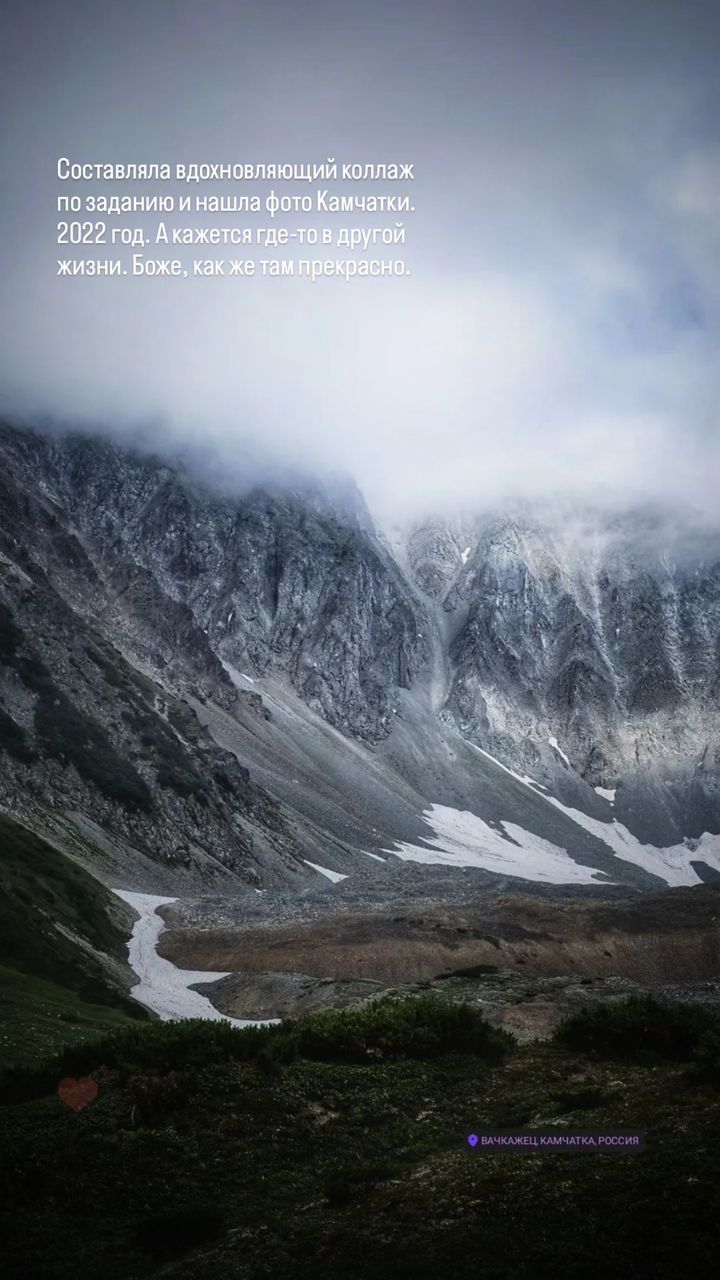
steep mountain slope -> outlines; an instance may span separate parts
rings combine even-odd
[[[372,743],[387,733],[392,689],[409,683],[423,658],[410,589],[383,550],[363,529],[367,514],[342,496],[351,523],[341,525],[321,493],[254,492],[237,501],[205,489],[178,469],[86,437],[56,439],[5,427],[0,438],[0,736],[4,753],[0,796],[10,809],[32,815],[42,830],[58,832],[58,810],[94,842],[103,845],[103,872],[135,887],[231,887],[313,877],[309,864],[338,843],[306,818],[282,809],[202,727],[195,710],[230,711],[233,725],[252,739],[271,714],[249,682],[240,690],[226,669],[232,662],[281,677],[285,689],[345,734]]]
[[[435,527],[415,529],[410,543],[418,579],[432,579],[437,604],[448,617],[451,678],[444,710],[465,736],[536,777],[552,782],[558,764],[571,767],[594,787],[615,793],[615,813],[644,839],[663,843],[720,829],[718,730],[720,723],[720,536],[685,517],[647,510],[622,517],[600,513],[530,512],[484,518],[460,534],[445,530],[442,542]]]
[[[41,566],[62,573],[63,594],[85,611],[127,631],[140,651],[145,640],[149,657],[199,681],[201,690],[222,702],[223,685],[230,690],[217,656],[241,668],[284,672],[306,702],[342,731],[372,741],[384,735],[392,686],[407,687],[427,655],[419,638],[411,594],[396,567],[363,527],[357,511],[341,524],[330,509],[318,511],[319,495],[251,490],[240,499],[223,497],[191,481],[187,474],[156,459],[139,457],[104,442],[75,436],[58,442],[34,435],[5,432],[2,443],[10,482],[42,507],[42,528],[30,507],[10,511]]]
[[[171,463],[86,436],[51,437],[9,427],[0,430],[0,801],[117,887],[164,892],[246,894],[253,888],[301,887],[329,871],[361,885],[384,882],[389,896],[433,879],[433,864],[475,868],[476,883],[495,883],[509,876],[560,884],[653,886],[711,879],[720,872],[720,801],[717,747],[720,718],[720,538],[643,512],[620,518],[516,512],[465,520],[455,528],[437,519],[390,543],[377,535],[357,493],[301,484],[224,492]]]
[[[0,813],[0,1042],[0,1068],[19,1061],[32,1062],[34,1056],[64,1042],[68,1035],[81,1040],[126,1024],[130,1018],[145,1018],[145,1011],[126,994],[134,976],[127,962],[126,938],[131,925],[131,914],[119,900],[72,860],[63,856],[21,825]]]

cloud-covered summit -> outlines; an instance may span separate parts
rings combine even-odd
[[[4,190],[0,263],[5,281],[0,390],[4,409],[136,430],[138,421],[161,423],[157,436],[192,445],[213,442],[229,459],[258,446],[292,468],[352,473],[376,512],[404,513],[496,501],[505,494],[681,499],[709,505],[720,465],[717,354],[720,325],[720,96],[716,72],[720,41],[720,12],[712,2],[572,5],[561,0],[434,4],[247,3],[97,4],[61,2],[5,5],[2,93]],[[80,160],[413,161],[415,212],[406,216],[410,278],[362,281],[87,279],[54,276],[58,155]]]

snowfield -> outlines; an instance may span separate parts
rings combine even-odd
[[[188,989],[194,984],[211,982],[229,975],[215,972],[182,970],[157,954],[157,941],[165,926],[157,911],[160,906],[177,902],[176,898],[159,896],[116,889],[114,893],[139,913],[128,946],[129,963],[140,981],[131,991],[132,997],[166,1021],[196,1018],[217,1021],[227,1021],[239,1027],[266,1025],[266,1022],[233,1018],[223,1014],[213,1006],[209,999],[198,992]]]
[[[564,849],[508,821],[502,821],[497,830],[473,813],[433,804],[423,815],[435,832],[435,838],[428,838],[426,845],[403,843],[384,851],[405,860],[459,866],[476,866],[491,872],[558,884],[614,883],[604,873],[575,862]],[[484,750],[468,742],[477,751],[571,819],[576,824],[604,843],[617,858],[635,864],[673,887],[702,883],[702,878],[690,863],[700,861],[720,872],[720,835],[705,833],[698,839],[667,847],[644,844],[618,821],[605,822],[564,804],[531,778],[519,775]],[[601,793],[613,803],[615,791]],[[549,742],[563,755],[553,738]]]
[[[527,832],[509,821],[500,824],[509,838],[471,812],[458,810],[442,805],[434,805],[423,815],[435,830],[436,839],[429,838],[427,847],[406,843],[385,851],[404,860],[453,866],[476,866],[497,874],[516,876],[531,880],[559,884],[612,883],[600,872],[575,862],[563,849],[540,837]]]
[[[618,858],[628,861],[665,880],[669,886],[691,885],[702,883],[702,879],[691,865],[691,861],[701,861],[720,872],[720,835],[705,833],[698,839],[667,847],[660,847],[640,842],[624,825],[614,820],[609,823],[598,820],[579,810],[564,805],[553,796],[545,795],[545,799],[590,833],[605,843]]]

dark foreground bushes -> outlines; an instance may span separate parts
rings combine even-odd
[[[475,1055],[489,1064],[499,1063],[515,1043],[509,1034],[491,1027],[475,1004],[450,1002],[434,996],[387,998],[356,1008],[316,1014],[297,1021],[241,1030],[226,1022],[190,1021],[139,1024],[88,1044],[74,1045],[34,1069],[14,1069],[0,1076],[0,1101],[9,1102],[43,1095],[53,1090],[64,1076],[84,1076],[102,1069],[116,1073],[125,1081],[181,1071],[189,1076],[203,1068],[228,1062],[253,1062],[266,1074],[272,1074],[297,1057],[319,1060],[370,1063],[405,1058],[432,1058],[451,1053]]]
[[[491,1026],[476,1005],[469,1003],[455,1003],[431,995],[402,999],[387,998],[338,1013],[329,1012],[312,1015],[295,1025],[298,1051],[302,1056],[313,1059],[365,1062],[402,1058],[426,1059],[453,1052],[478,1056],[489,1063],[499,1063],[515,1042],[510,1035]]]
[[[652,1055],[665,1059],[684,1061],[706,1059],[720,1061],[720,1019],[703,1005],[663,1001],[649,996],[633,997],[621,1002],[586,1008],[567,1018],[557,1029],[554,1039],[567,1047],[600,1056],[615,1057],[633,1057]]]
[[[69,1045],[52,1058],[32,1069],[11,1069],[0,1076],[0,1102],[42,1095],[56,1088],[58,1081],[66,1076],[84,1076],[101,1069],[117,1072],[125,1081],[145,1072],[168,1073],[180,1068],[184,1071],[192,1071],[231,1060],[251,1061],[274,1031],[273,1027],[241,1030],[226,1022],[211,1022],[196,1018],[175,1022],[150,1022],[130,1027],[88,1043]]]

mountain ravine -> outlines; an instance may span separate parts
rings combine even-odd
[[[650,888],[718,879],[720,868],[720,534],[681,513],[506,510],[451,523],[434,520],[403,532],[376,530],[357,492],[299,484],[219,492],[180,465],[86,435],[46,435],[8,425],[0,429],[0,799],[3,809],[114,887],[181,896],[315,889],[328,893],[343,875],[360,896],[439,891],[447,871],[472,869],[473,884],[501,887],[511,880],[533,885]]]

